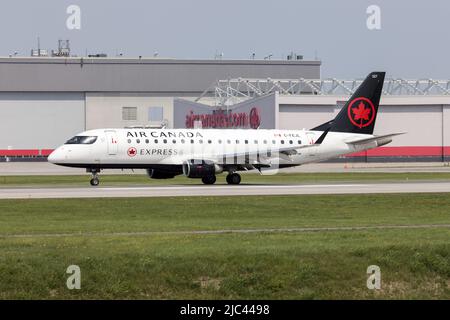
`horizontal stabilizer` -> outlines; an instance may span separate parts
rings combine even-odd
[[[357,139],[348,141],[345,141],[345,143],[354,145],[358,145],[365,144],[373,142],[383,142],[392,137],[400,135],[405,134],[404,132],[402,133],[396,133],[384,135],[370,137],[368,138]]]

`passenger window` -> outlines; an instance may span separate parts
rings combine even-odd
[[[194,140],[192,139],[190,140],[191,144],[194,144]]]
[[[165,140],[164,138],[163,143],[166,144],[167,142],[166,138]]]
[[[219,139],[218,142],[220,145],[222,142],[222,140]]]
[[[281,144],[284,144],[284,140],[281,140]]]
[[[232,142],[229,140],[227,140],[227,143],[230,144]]]
[[[176,139],[172,140],[173,144],[176,144],[176,140],[174,140]]]
[[[181,143],[184,144],[185,142],[185,140],[183,139],[181,139]]]
[[[210,140],[208,140],[208,144],[211,144],[213,142]]]
[[[130,144],[131,143],[131,139],[129,139],[126,141]]]
[[[290,139],[289,144],[293,144],[293,141],[291,140]]]
[[[203,140],[200,139],[199,142],[201,144],[203,144]]]
[[[272,140],[272,144],[276,144],[276,141],[274,140]]]
[[[149,140],[147,138],[145,141],[146,144],[149,144]]]
[[[267,144],[267,140],[264,140],[263,143],[266,144]]]
[[[258,140],[254,140],[254,144],[258,144]]]
[[[158,139],[155,139],[154,142],[156,144],[158,144]]]
[[[239,140],[236,140],[236,144],[239,144]]]
[[[301,140],[298,140],[298,144],[301,145]]]
[[[248,144],[248,140],[245,140],[245,144]]]
[[[136,142],[138,145],[140,143],[140,139],[137,139]]]

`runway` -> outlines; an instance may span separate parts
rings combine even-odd
[[[149,186],[123,187],[82,187],[60,188],[0,188],[0,199],[35,199],[58,198],[91,198],[138,197],[211,196],[233,196],[256,195],[301,195],[324,194],[355,194],[378,193],[415,193],[450,192],[450,182],[437,182],[426,181],[422,182],[409,182],[357,183],[324,184],[260,185],[240,185],[236,186],[228,185],[214,185],[210,186],[198,185]]]

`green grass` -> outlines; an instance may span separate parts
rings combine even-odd
[[[358,181],[370,182],[381,181],[402,181],[425,180],[450,180],[450,172],[421,172],[399,173],[377,173],[355,172],[347,173],[282,173],[275,175],[243,174],[242,179],[242,184],[293,183],[310,183],[333,182]],[[74,186],[85,186],[89,184],[89,174],[84,175],[26,176],[0,176],[0,187],[8,187],[44,186],[49,187]],[[200,179],[189,179],[183,176],[178,176],[173,179],[156,180],[148,178],[146,175],[133,174],[131,175],[100,175],[101,182],[101,186],[149,185],[186,184],[201,184]],[[218,176],[218,183],[225,184],[225,173]]]
[[[365,195],[209,197],[194,199],[187,197],[165,198],[109,199],[0,200],[0,298],[64,299],[97,298],[190,299],[256,299],[425,298],[450,299],[450,228],[368,230],[295,233],[290,232],[237,234],[168,234],[122,235],[112,234],[119,232],[163,231],[352,226],[444,224],[450,224],[450,197],[446,194]],[[69,291],[65,286],[67,276],[65,269],[72,264],[80,265],[82,274],[82,290]],[[380,266],[382,275],[382,290],[374,291],[366,289],[366,268],[373,264]],[[72,236],[47,236],[73,232]],[[92,233],[88,236],[75,235],[81,233]]]

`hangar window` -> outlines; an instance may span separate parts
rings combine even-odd
[[[97,136],[75,136],[67,141],[66,144],[93,144],[97,140]]]
[[[122,110],[122,120],[127,121],[136,121],[137,119],[137,107],[123,107]]]

